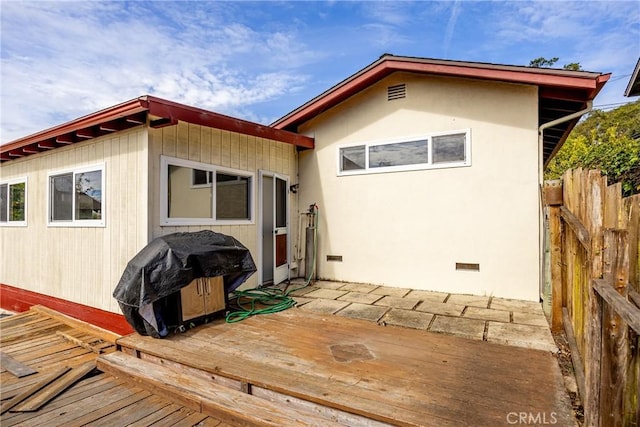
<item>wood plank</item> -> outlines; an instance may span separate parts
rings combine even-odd
[[[14,409],[14,411],[23,412],[36,411],[67,388],[81,379],[90,372],[94,370],[96,366],[95,362],[89,362],[72,370],[46,388],[37,393],[22,403]]]
[[[23,412],[7,413],[2,416],[1,423],[3,427],[7,427],[18,424],[21,424],[45,414],[45,418],[54,411],[58,410],[68,405],[72,405],[76,402],[85,398],[99,394],[108,390],[123,385],[122,381],[116,379],[105,374],[101,374],[90,378],[85,379],[74,385],[63,394],[58,397],[36,412]]]
[[[571,321],[570,321],[567,309],[563,307],[563,314],[564,320],[563,324],[568,343],[570,348],[573,367],[580,398],[584,399],[586,395],[585,390],[585,371],[576,341]]]
[[[617,426],[626,424],[623,420],[625,409],[625,391],[628,386],[628,373],[627,369],[630,359],[628,336],[629,329],[612,306],[605,304],[603,308],[603,327],[602,368],[601,373],[603,388],[601,392],[601,409],[602,425]],[[625,301],[627,296],[627,284],[629,276],[628,241],[628,232],[624,230],[605,229],[604,234],[604,259],[603,278]],[[618,185],[617,191],[618,199],[621,191]],[[640,316],[640,308],[638,312]]]
[[[551,280],[551,327],[553,331],[558,331],[562,329],[562,308],[564,305],[562,287],[563,282],[562,277],[562,236],[560,216],[560,208],[556,206],[549,206],[549,224],[550,246]]]
[[[37,373],[38,371],[35,370],[21,362],[15,359],[11,356],[1,351],[0,352],[0,365],[5,369],[18,378],[20,378]]]
[[[640,293],[639,293],[632,289],[629,289],[628,294],[629,299],[635,306],[640,308]]]
[[[569,227],[575,234],[583,247],[589,254],[591,250],[591,237],[588,230],[586,228],[580,221],[578,217],[571,212],[566,206],[561,206],[560,209],[561,217]]]
[[[39,335],[46,334],[61,328],[60,323],[53,320],[41,322],[38,326],[26,327],[22,329],[16,329],[9,333],[4,332],[0,338],[0,344],[5,345],[5,344],[20,340],[24,340]]]
[[[84,425],[96,421],[113,413],[119,411],[145,399],[152,395],[151,393],[145,390],[135,389],[138,391],[129,395],[122,395],[121,399],[114,398],[112,399],[105,399],[104,395],[99,398],[102,401],[97,405],[91,405],[96,409],[78,417],[76,411],[72,411],[72,417],[66,420],[57,418],[55,421],[60,425],[67,422],[74,425]],[[119,425],[126,425],[129,421],[124,418],[119,418]]]
[[[96,427],[111,427],[115,425],[122,424],[122,420],[126,420],[126,423],[130,425],[137,422],[146,417],[162,409],[170,404],[170,402],[158,396],[152,395],[135,403],[87,424],[87,426]]]
[[[141,419],[136,422],[130,424],[128,427],[146,427],[152,425],[157,422],[167,417],[174,412],[180,410],[181,406],[174,404],[169,404]]]
[[[105,406],[112,402],[126,398],[140,390],[133,387],[114,387],[89,395],[85,395],[80,399],[77,398],[46,412],[39,411],[30,413],[32,417],[19,423],[21,427],[52,427],[74,425],[82,425],[73,421],[77,418],[80,418],[95,411],[100,409],[103,405]]]
[[[92,345],[89,343],[80,339],[74,337],[66,333],[60,331],[56,331],[56,335],[58,335],[62,337],[68,341],[74,344],[89,350],[97,354],[103,353],[105,347],[99,347]],[[114,345],[113,343],[109,345]]]
[[[369,322],[337,317],[327,317],[290,309],[286,312],[254,319],[233,325],[213,324],[180,335],[174,344],[171,339],[159,341],[137,336],[124,337],[119,344],[135,346],[143,353],[150,353],[211,372],[313,402],[366,416],[377,413],[400,414],[401,420],[384,418],[387,423],[410,422],[420,424],[427,417],[435,423],[457,425],[460,419],[471,419],[480,424],[494,424],[505,421],[504,406],[548,410],[555,405],[561,409],[561,396],[551,400],[539,393],[542,385],[530,379],[543,380],[542,358],[557,371],[546,380],[552,385],[559,377],[556,360],[545,353],[488,344],[482,342],[400,328],[381,327]],[[352,342],[364,342],[376,356],[374,360],[341,364],[334,361],[329,349],[331,345],[343,341]],[[531,362],[525,365],[513,361],[525,359]],[[208,330],[215,330],[210,339],[206,337]],[[487,382],[495,383],[487,390]],[[460,387],[462,377],[465,387]]]
[[[106,341],[113,343],[122,336],[118,334],[88,323],[63,314],[56,311],[40,305],[36,305],[30,309],[32,310],[47,315],[68,326],[76,330],[79,330],[98,337]]]
[[[64,367],[39,379],[39,381],[25,390],[21,392],[12,398],[8,401],[2,403],[0,414],[3,414],[17,405],[35,393],[39,391],[64,374],[69,371],[70,368]]]
[[[164,418],[160,420],[153,424],[154,427],[171,427],[182,422],[187,418],[195,414],[201,415],[192,409],[186,408],[183,407]]]
[[[304,414],[294,410],[283,408],[279,405],[253,397],[244,393],[226,388],[194,377],[186,377],[165,367],[161,367],[150,362],[133,358],[122,353],[117,352],[101,357],[98,361],[98,365],[101,370],[117,375],[125,376],[142,387],[148,388],[158,394],[170,396],[172,401],[177,402],[187,407],[212,416],[232,424],[282,426],[307,425],[306,421],[320,425],[339,425],[328,420],[319,418],[310,413]]]
[[[602,279],[596,279],[592,281],[594,289],[614,310],[636,333],[640,334],[640,309],[639,309],[619,294],[612,286]]]

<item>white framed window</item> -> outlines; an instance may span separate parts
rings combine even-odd
[[[104,163],[87,167],[52,172],[48,172],[48,226],[68,227],[105,227],[105,220],[104,199],[105,189],[104,172],[105,168]]]
[[[338,147],[338,175],[350,175],[430,169],[471,166],[470,129],[457,131],[444,133],[437,133],[410,138],[364,143]]]
[[[161,225],[203,225],[236,224],[250,224],[254,222],[253,201],[255,174],[250,172],[227,168],[209,164],[163,156],[161,156]]]
[[[27,178],[25,177],[0,182],[0,226],[27,226]]]

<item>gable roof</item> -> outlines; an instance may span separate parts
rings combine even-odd
[[[481,63],[398,56],[385,54],[376,61],[331,88],[274,122],[271,126],[295,132],[300,125],[395,72],[408,72],[422,74],[487,80],[534,85],[539,87],[539,126],[557,119],[582,110],[587,106],[587,102],[593,100],[611,75],[592,72]],[[578,118],[571,121],[558,124],[544,130],[544,160],[546,164],[564,142],[577,122]]]
[[[288,143],[303,148],[314,148],[313,138],[287,131],[227,116],[206,110],[181,104],[152,96],[145,95],[42,131],[13,141],[0,147],[0,161],[3,162],[54,149],[148,123],[150,127],[155,128],[174,125],[181,121]]]
[[[635,96],[640,96],[640,57],[637,62],[628,84],[625,91],[624,95],[628,97]]]

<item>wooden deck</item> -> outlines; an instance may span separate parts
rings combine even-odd
[[[298,411],[295,416],[300,425],[328,425],[332,423],[353,426],[397,425],[416,426],[487,426],[506,425],[524,414],[530,419],[574,426],[575,421],[556,358],[550,353],[389,326],[379,326],[371,322],[333,316],[324,316],[292,309],[278,314],[254,317],[240,323],[228,324],[216,322],[161,340],[134,334],[117,340],[123,351],[101,356],[97,366],[143,387],[145,383],[160,394],[179,396],[183,405],[194,407],[232,424],[278,425],[277,419],[287,408]],[[260,407],[260,402],[270,403],[252,421],[242,417],[244,408]],[[270,417],[272,406],[279,414]],[[218,401],[225,409],[213,408]],[[299,418],[306,411],[309,419]]]
[[[18,426],[76,426],[89,425],[118,426],[122,425],[143,426],[226,426],[221,421],[183,406],[122,380],[94,369],[98,356],[115,352],[116,335],[65,316],[43,307],[36,307],[26,312],[10,316],[0,320],[0,350],[3,356],[0,372],[0,391],[2,413],[0,420],[1,427]],[[61,372],[68,372],[59,376],[55,380],[47,381]],[[73,373],[78,372],[74,380]]]

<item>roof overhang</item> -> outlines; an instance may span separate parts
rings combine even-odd
[[[147,95],[108,108],[71,121],[13,141],[0,147],[0,161],[4,162],[99,137],[146,124],[153,128],[157,128],[174,125],[181,121],[278,141],[291,144],[303,149],[315,147],[313,138],[288,131],[243,120]]]
[[[381,58],[273,123],[274,127],[295,132],[301,124],[331,108],[394,72],[408,72],[421,74],[486,80],[533,85],[539,87],[539,126],[584,109],[589,101],[594,99],[609,78],[611,74],[518,66],[493,64],[383,55]],[[564,142],[579,119],[556,125],[545,130],[543,145],[545,165]]]
[[[627,86],[624,94],[628,97],[635,96],[640,96],[640,57],[637,62],[634,70]]]

